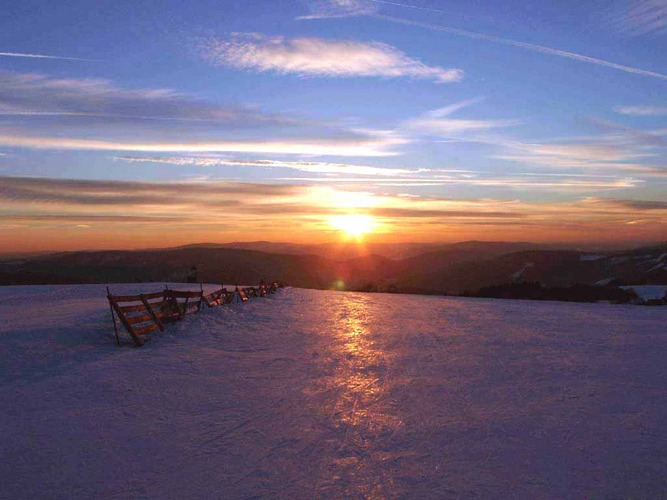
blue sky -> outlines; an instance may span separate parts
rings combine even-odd
[[[150,183],[151,196],[165,184],[181,183],[187,189],[216,186],[229,195],[228,186],[238,186],[244,215],[255,214],[240,227],[206,227],[188,238],[242,239],[266,230],[267,205],[291,218],[276,220],[269,227],[302,227],[310,240],[332,236],[325,221],[340,211],[371,211],[384,237],[400,230],[401,240],[484,239],[588,240],[604,237],[639,241],[665,239],[667,100],[666,34],[667,4],[664,0],[597,2],[489,2],[414,0],[406,3],[374,0],[231,1],[99,2],[41,2],[5,1],[0,33],[0,173],[7,187],[0,191],[0,212],[8,221],[3,228],[21,234],[23,248],[38,234],[85,228],[108,247],[128,243],[115,238],[149,210],[158,221],[142,222],[159,231],[169,202],[117,198],[128,186],[99,184],[105,181]],[[290,198],[249,200],[247,189],[262,193],[266,184],[293,188]],[[84,215],[132,217],[113,234]],[[192,199],[179,205],[191,211],[198,207]],[[472,207],[481,210],[481,215],[463,216]],[[514,218],[503,209],[512,203]],[[308,208],[314,199],[321,212]],[[40,188],[27,178],[41,178]],[[277,231],[271,239],[287,239]]]

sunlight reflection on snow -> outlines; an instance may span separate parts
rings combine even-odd
[[[352,481],[364,491],[349,491],[367,498],[383,498],[391,489],[392,479],[378,464],[382,464],[382,441],[388,443],[402,422],[394,415],[386,389],[386,373],[391,364],[389,353],[379,348],[374,338],[379,321],[377,308],[368,307],[368,297],[363,294],[340,294],[340,300],[332,310],[337,327],[333,333],[335,350],[339,353],[340,362],[333,383],[338,388],[333,417],[334,422],[341,436],[337,456],[334,461],[338,477],[330,479],[336,482],[344,478],[349,485],[349,477],[366,477],[361,481]]]

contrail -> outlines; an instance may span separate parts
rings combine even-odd
[[[395,6],[428,12],[442,14],[450,15],[454,15],[458,17],[464,17],[478,19],[487,19],[491,20],[494,19],[490,16],[485,16],[469,15],[457,13],[450,11],[445,10],[412,5],[390,1],[384,0],[367,0],[373,3],[386,5]]]
[[[4,52],[0,52],[0,56],[9,57],[29,58],[48,59],[66,60],[87,61],[95,61],[91,59],[76,58],[72,57],[55,56],[39,54],[23,53]]]
[[[419,27],[431,30],[449,33],[470,38],[483,40],[517,47],[549,55],[561,57],[596,65],[610,68],[629,73],[658,78],[663,80],[667,79],[667,75],[630,66],[623,65],[612,62],[554,48],[533,44],[518,41],[486,34],[438,25],[433,25],[405,19],[377,14],[370,14],[371,17],[395,23]],[[405,7],[412,7],[407,5],[401,4],[391,3],[393,5],[399,5]],[[381,3],[390,3],[378,0],[372,0]]]

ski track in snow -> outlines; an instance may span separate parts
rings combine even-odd
[[[285,289],[265,299],[207,309],[154,335],[144,347],[116,346],[103,285],[0,287],[0,456],[0,498],[333,498],[350,497],[471,498],[508,498],[661,497],[667,490],[667,309],[622,305],[560,303],[351,293]],[[151,292],[163,285],[114,285],[114,293]]]

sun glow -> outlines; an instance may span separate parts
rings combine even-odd
[[[365,234],[372,232],[376,224],[374,220],[370,215],[360,214],[348,214],[346,215],[342,215],[332,216],[329,221],[330,225],[336,229],[345,233],[349,236],[359,238]]]

